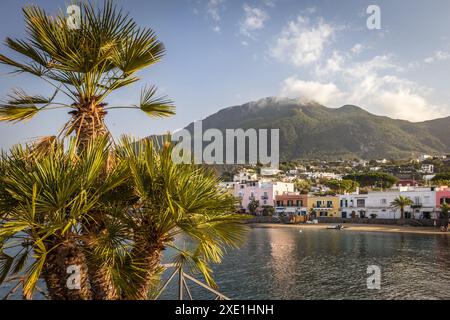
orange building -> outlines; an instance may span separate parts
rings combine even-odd
[[[301,194],[297,192],[286,192],[281,195],[276,195],[275,199],[275,203],[277,207],[295,207],[299,208],[306,207],[307,205],[307,195],[305,194]]]

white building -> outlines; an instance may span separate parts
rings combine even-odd
[[[249,204],[253,200],[259,201],[260,206],[274,206],[274,203],[276,195],[281,195],[287,192],[294,192],[294,183],[274,182],[250,181],[252,182],[237,183],[234,188],[234,195],[241,199],[241,205],[243,209],[247,209]]]
[[[276,175],[281,172],[280,171],[279,169],[271,168],[264,168],[264,167],[260,169],[260,172],[261,176],[272,176]]]
[[[246,171],[242,171],[235,175],[234,174],[233,181],[235,182],[239,182],[254,181],[258,180],[258,177],[256,173]]]
[[[367,217],[365,218],[375,217],[381,219],[399,219],[401,215],[400,209],[396,209],[392,206],[392,202],[399,196],[403,196],[407,197],[413,201],[413,205],[409,206],[405,208],[405,213],[410,215],[411,218],[419,219],[426,218],[436,218],[436,191],[432,188],[404,187],[397,189],[391,189],[387,191],[375,192],[370,192],[367,194],[353,194],[341,196],[341,217],[345,218],[360,217]]]
[[[431,159],[432,157],[432,156],[427,154],[423,154],[419,156],[417,160],[420,162],[424,161],[428,159]]]
[[[421,172],[427,174],[433,174],[434,172],[434,165],[430,164],[422,164],[421,167]]]

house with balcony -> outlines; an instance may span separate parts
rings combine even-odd
[[[339,200],[340,200],[338,196],[308,196],[307,203],[307,207],[309,212],[314,211],[317,217],[339,217]]]
[[[241,208],[247,210],[249,203],[253,200],[259,201],[260,207],[267,206],[275,206],[275,197],[284,193],[290,192],[294,192],[294,184],[292,183],[264,181],[247,181],[245,182],[237,183],[234,188],[234,195],[240,199]]]
[[[347,194],[339,196],[340,208],[340,217],[345,218],[361,218],[366,217],[366,212],[367,194],[352,193],[354,194]]]
[[[281,213],[297,215],[307,215],[308,211],[307,205],[308,195],[297,192],[287,192],[275,196],[275,207],[276,213],[280,214]]]
[[[365,195],[355,195],[341,196],[342,205],[349,204],[349,207],[341,206],[341,214],[346,212],[348,218],[355,217],[365,218],[375,217],[381,219],[399,219],[401,215],[400,209],[392,207],[392,203],[398,196],[403,196],[413,200],[413,205],[405,207],[405,214],[407,218],[422,219],[434,219],[436,216],[436,192],[435,188],[425,187],[401,187],[384,191],[376,192],[370,192]],[[348,214],[350,211],[350,217]]]

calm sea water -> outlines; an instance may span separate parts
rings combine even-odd
[[[284,227],[280,228],[250,228],[245,244],[239,249],[230,250],[224,258],[222,264],[213,266],[214,276],[219,285],[219,291],[233,299],[450,299],[450,236],[440,235],[423,235],[326,230],[299,230],[295,228]],[[381,290],[367,290],[367,265],[378,265],[381,269]],[[187,281],[194,299],[212,299],[212,294]],[[160,299],[177,299],[177,278],[173,282],[162,295]],[[0,297],[10,285],[6,283],[0,289]],[[169,276],[170,270],[163,275],[163,280]],[[21,298],[17,294],[12,298]],[[37,300],[43,296],[37,295]]]
[[[233,299],[450,299],[450,237],[443,235],[422,235],[326,230],[302,230],[287,228],[251,228],[246,243],[241,249],[229,251],[222,264],[214,266],[214,276],[220,287],[219,291]],[[381,290],[367,290],[367,265],[378,265],[381,269]],[[209,299],[211,295],[189,283],[194,299]],[[176,287],[171,286],[161,298],[168,299],[177,297]]]

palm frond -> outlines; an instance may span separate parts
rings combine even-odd
[[[141,92],[141,96],[140,101],[139,108],[148,115],[152,117],[167,117],[175,114],[175,109],[173,105],[173,101],[172,101],[165,96],[156,96],[156,86],[152,86],[148,88],[146,86]]]

